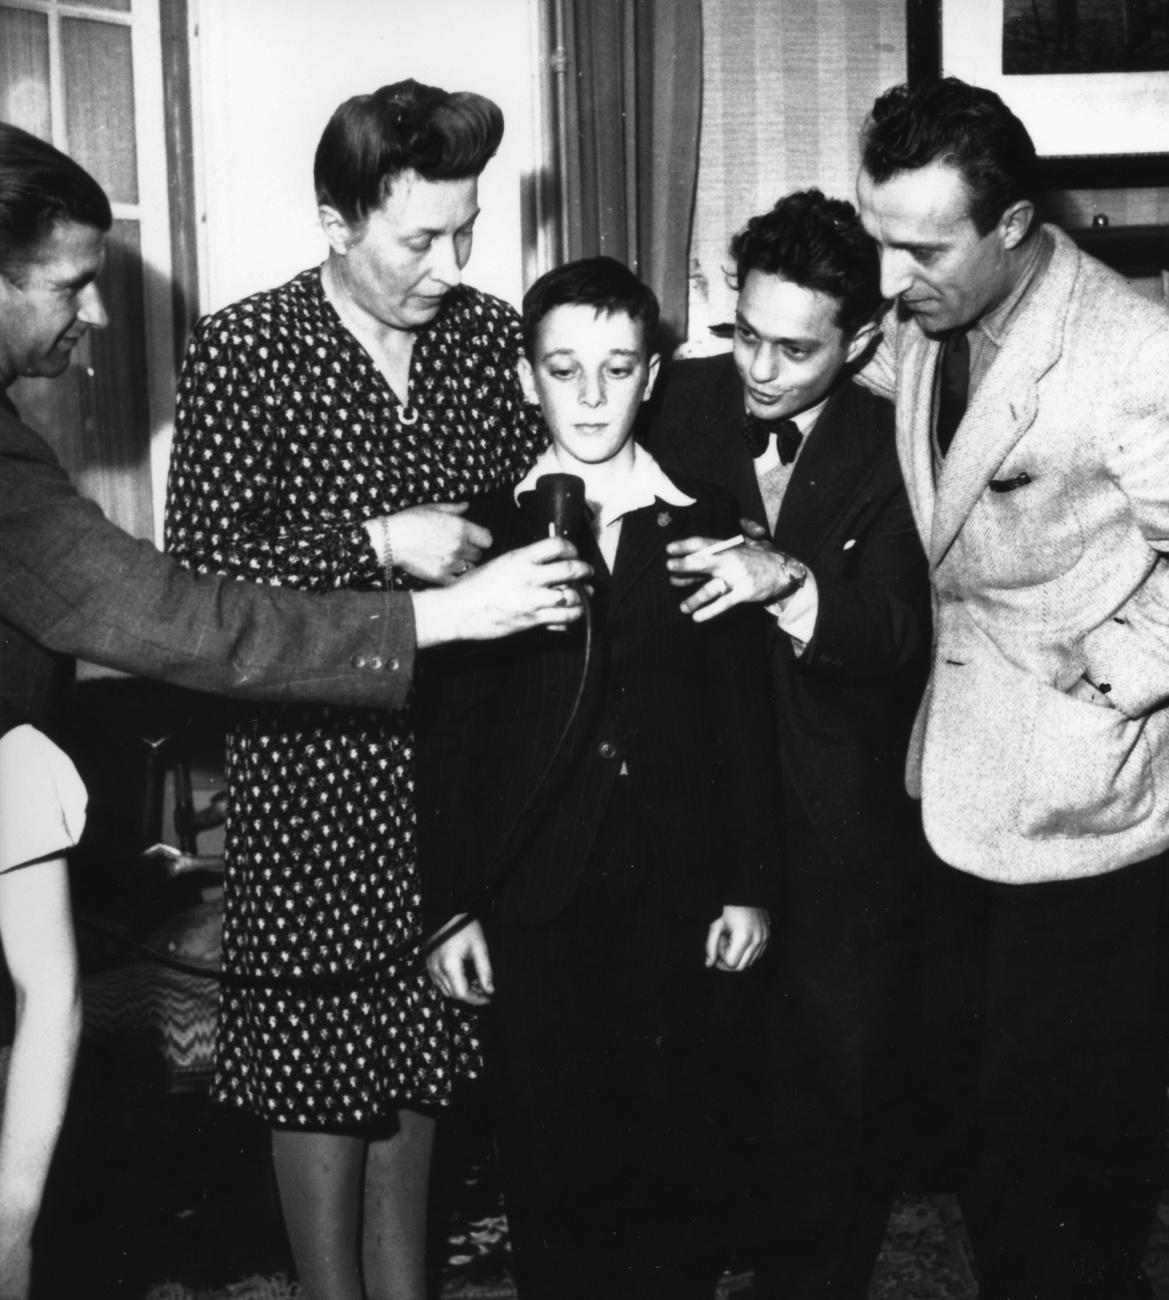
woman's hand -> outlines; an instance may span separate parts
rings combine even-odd
[[[460,640],[491,640],[535,627],[562,627],[582,616],[582,597],[575,585],[591,576],[591,568],[577,557],[571,542],[557,538],[548,538],[504,554],[471,571],[453,585],[413,594],[417,644],[420,648]]]
[[[751,966],[763,953],[767,945],[770,929],[767,912],[760,908],[728,905],[724,907],[721,915],[709,928],[706,944],[706,967],[725,971],[740,972]]]
[[[478,563],[484,549],[491,544],[491,534],[487,529],[462,518],[468,503],[438,502],[406,508],[388,517],[386,521],[394,565],[415,577],[434,585],[449,585]]]
[[[480,922],[473,920],[463,925],[428,955],[427,966],[432,982],[446,996],[476,1006],[488,1005],[494,990],[492,971],[486,940]],[[452,918],[443,929],[461,920],[465,913]]]

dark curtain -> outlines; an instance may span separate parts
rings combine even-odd
[[[685,338],[687,321],[688,253],[696,184],[702,85],[702,35],[701,0],[561,0],[559,40],[565,56],[561,122],[565,250],[568,259],[606,253],[624,262],[654,288],[661,302],[665,346],[670,347]]]

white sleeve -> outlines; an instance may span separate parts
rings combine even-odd
[[[766,608],[776,619],[779,628],[791,638],[793,649],[797,656],[802,654],[814,632],[818,613],[818,589],[813,573],[809,570],[805,582],[788,597],[770,604]]]
[[[41,732],[28,724],[17,726],[0,737],[0,872],[51,856],[58,856],[78,842],[85,825],[87,791],[70,758]]]

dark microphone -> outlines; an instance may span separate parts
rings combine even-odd
[[[553,473],[540,476],[535,485],[538,509],[541,516],[551,524],[553,535],[566,539],[574,532],[582,517],[584,506],[584,481],[578,476],[566,473]]]

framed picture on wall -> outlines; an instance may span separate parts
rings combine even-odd
[[[911,83],[950,74],[996,91],[1027,125],[1042,159],[1047,183],[1060,188],[1115,188],[1169,184],[1169,153],[1164,152],[1169,127],[1169,6],[1157,0],[907,0],[908,72]]]

